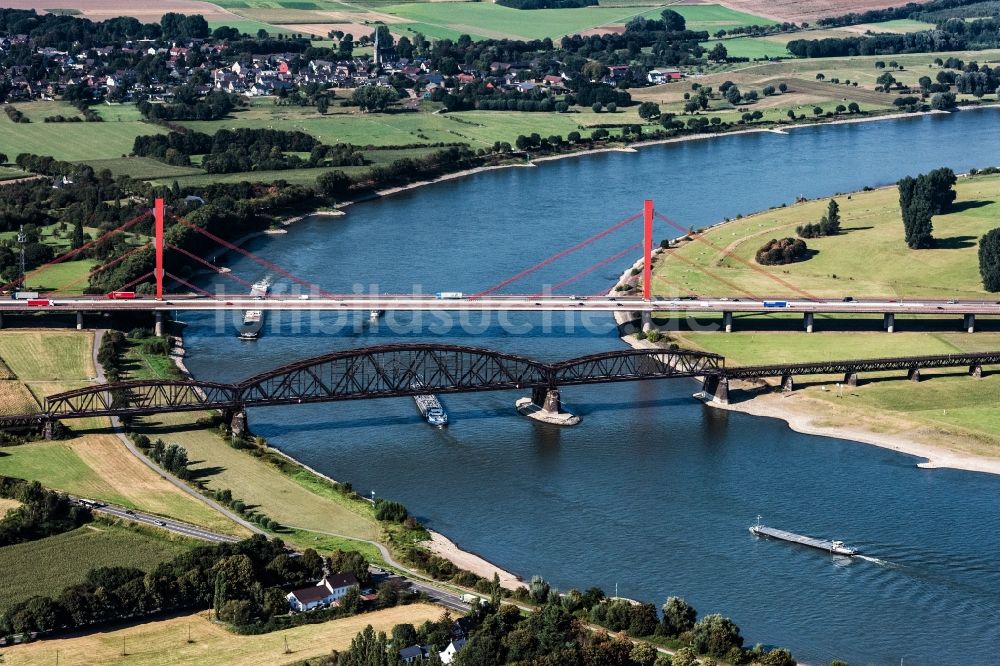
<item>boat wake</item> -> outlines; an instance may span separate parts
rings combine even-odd
[[[867,561],[876,564],[880,566],[887,567],[897,568],[899,566],[890,562],[877,558],[865,555],[859,554],[855,556],[859,559]]]

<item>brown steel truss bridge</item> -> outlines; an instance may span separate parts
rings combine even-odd
[[[701,378],[707,396],[721,402],[728,401],[729,380],[781,377],[783,389],[791,390],[793,376],[843,374],[846,385],[857,385],[859,372],[905,371],[910,379],[919,381],[922,368],[967,367],[971,376],[981,376],[983,366],[1000,364],[1000,352],[888,358],[758,366],[726,367],[723,356],[686,350],[619,350],[554,362],[543,362],[522,356],[481,348],[440,344],[394,344],[336,352],[286,365],[233,384],[199,381],[140,380],[98,385],[48,396],[42,413],[0,418],[0,428],[50,424],[56,420],[90,417],[129,417],[171,412],[221,410],[236,430],[245,428],[245,408],[253,407],[409,396],[427,393],[441,394],[504,390],[531,390],[534,403],[550,411],[559,409],[558,388],[565,386],[669,378]]]
[[[44,413],[35,418],[47,420],[105,416],[127,417],[161,413],[218,409],[231,418],[243,414],[248,407],[299,404],[361,399],[518,389],[529,389],[543,401],[547,393],[562,386],[665,378],[700,377],[724,371],[724,358],[714,354],[686,351],[652,350],[618,350],[551,363],[498,351],[464,346],[433,344],[395,344],[337,352],[283,366],[234,384],[197,381],[140,380],[93,386],[46,397]]]

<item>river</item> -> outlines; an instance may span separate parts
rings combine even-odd
[[[445,431],[424,426],[410,399],[256,409],[250,413],[251,428],[290,455],[360,490],[401,500],[428,526],[524,578],[538,573],[560,588],[597,586],[661,605],[668,595],[683,596],[702,613],[723,612],[739,624],[748,643],[788,646],[800,660],[819,664],[838,657],[854,664],[994,664],[1000,639],[1000,479],[982,474],[915,468],[916,459],[871,446],[795,433],[778,421],[713,410],[691,399],[695,383],[681,380],[568,388],[563,399],[584,421],[563,431],[515,415],[515,393],[470,394],[443,398],[453,424]],[[308,218],[284,235],[250,240],[248,249],[331,292],[478,291],[640,210],[646,196],[670,217],[696,227],[806,197],[829,196],[944,166],[960,171],[996,164],[1000,141],[996,110],[878,122],[799,128],[784,134],[755,133],[643,148],[637,154],[607,153],[479,174],[352,206],[343,218]],[[257,343],[237,341],[231,316],[183,312],[189,369],[199,378],[228,381],[326,351],[404,340],[435,340],[491,347],[551,360],[621,347],[609,318],[520,315],[449,322],[435,315],[390,314],[376,325],[342,313],[272,317]],[[509,293],[531,293],[571,276],[641,239],[637,222],[505,288]],[[842,560],[803,548],[753,538],[746,529],[759,513],[768,524],[806,534],[839,538],[861,548],[871,559]],[[559,293],[590,294],[606,290],[632,258],[594,270]],[[253,281],[263,270],[243,257],[229,257],[235,273]],[[279,278],[275,290],[294,291],[298,286]],[[661,225],[658,238],[677,235]],[[224,287],[222,277],[205,287]]]

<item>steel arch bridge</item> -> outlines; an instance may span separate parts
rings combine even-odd
[[[250,407],[409,396],[425,393],[455,393],[519,389],[556,389],[562,386],[655,379],[717,375],[726,371],[724,357],[715,354],[678,350],[618,350],[549,363],[514,354],[467,346],[435,344],[394,344],[336,352],[286,365],[233,384],[197,381],[139,380],[92,386],[46,397],[43,418],[51,419],[108,416],[139,416],[159,413],[218,409],[230,413]]]

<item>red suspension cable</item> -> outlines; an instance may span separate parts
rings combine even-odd
[[[93,269],[89,273],[63,285],[53,292],[55,294],[65,293],[67,289],[91,277],[118,264],[128,257],[140,251],[149,247],[153,241],[148,242],[131,250],[112,260]]]
[[[180,247],[168,244],[165,247],[175,250],[204,265],[219,274],[227,276],[247,287],[252,287],[252,284],[229,271],[225,271],[214,264]]]
[[[628,254],[636,251],[642,247],[642,243],[640,242],[625,249],[620,252],[597,263],[571,277],[552,286],[551,290],[553,293],[604,266],[619,260]]]
[[[301,285],[310,289],[315,289],[322,295],[326,297],[336,297],[332,293],[324,291],[314,284],[295,276],[276,265],[255,255],[254,254],[219,237],[206,230],[199,227],[178,216],[172,215],[175,220],[197,232],[200,233],[226,248],[237,252],[263,266],[269,270],[273,271]]]
[[[212,294],[203,289],[196,286],[187,281],[180,278],[168,272],[165,272],[165,276],[175,281],[188,287],[194,291],[199,292],[203,295],[207,297],[212,297]]]
[[[596,234],[573,246],[557,253],[526,269],[490,288],[473,295],[469,298],[479,298],[493,293],[554,262],[608,235],[634,221],[642,217],[642,213],[637,213]]]

